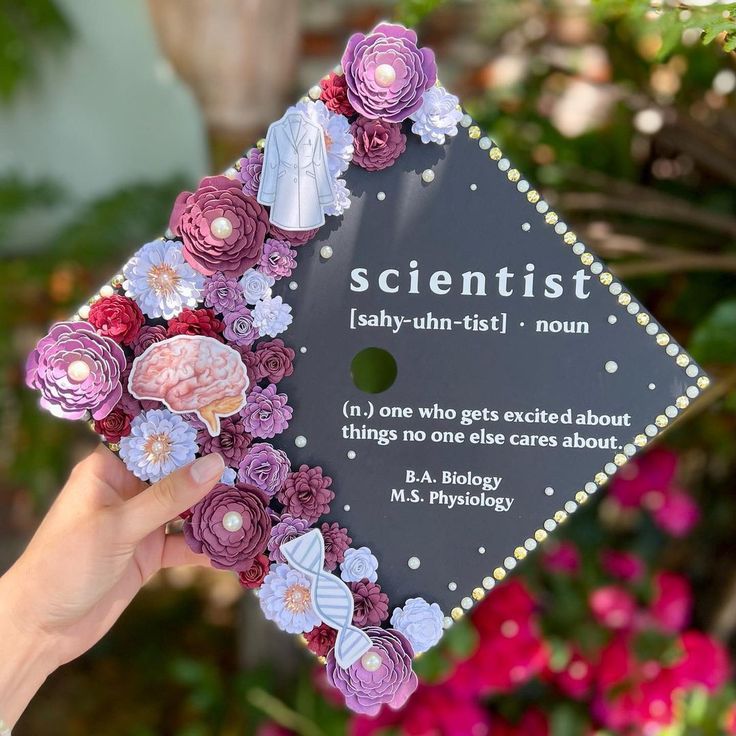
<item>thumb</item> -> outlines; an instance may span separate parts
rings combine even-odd
[[[220,454],[211,454],[197,459],[189,465],[175,471],[123,504],[123,515],[127,531],[135,541],[140,540],[198,502],[212,489],[224,470],[224,463]]]

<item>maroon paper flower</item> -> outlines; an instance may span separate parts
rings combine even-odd
[[[103,436],[108,443],[118,443],[122,437],[127,436],[131,430],[131,421],[134,416],[127,414],[119,402],[107,416],[94,422],[94,431]]]
[[[294,247],[299,247],[304,245],[316,236],[318,229],[296,231],[284,230],[271,223],[269,233],[270,237],[290,243]]]
[[[205,427],[198,431],[198,440],[202,455],[217,453],[221,455],[229,467],[237,467],[245,455],[252,440],[251,436],[247,433],[239,417],[225,417],[220,420],[220,433],[213,438]]]
[[[306,520],[293,517],[285,513],[278,522],[273,525],[270,537],[267,545],[271,558],[274,562],[287,563],[287,559],[283,554],[280,549],[282,545],[302,535],[308,531],[310,524]]]
[[[423,94],[436,83],[437,71],[434,55],[431,50],[417,47],[417,37],[415,32],[400,25],[383,23],[378,25],[369,35],[358,33],[350,37],[342,59],[348,99],[358,113],[372,119],[383,118],[389,122],[401,122],[421,107]]]
[[[326,107],[333,112],[344,116],[349,117],[355,114],[355,110],[348,100],[347,93],[347,83],[344,76],[331,72],[328,77],[324,78],[320,81],[321,92],[320,99],[324,102]]]
[[[170,230],[183,239],[183,256],[191,266],[205,275],[211,275],[219,271],[230,277],[239,277],[259,260],[269,224],[266,210],[251,196],[243,192],[240,182],[221,176],[203,178],[195,192],[182,192],[175,202],[169,224]]]
[[[326,657],[335,644],[337,634],[336,630],[323,623],[310,630],[304,635],[308,649],[313,652],[316,656],[322,657]]]
[[[286,429],[292,416],[293,410],[287,403],[288,399],[287,394],[278,393],[275,384],[269,384],[265,389],[255,385],[246,398],[246,403],[241,413],[246,430],[255,437],[266,439],[273,437]]]
[[[293,371],[294,350],[286,346],[282,340],[277,338],[269,341],[259,343],[255,349],[254,354],[256,361],[256,372],[257,380],[267,379],[271,383],[275,384],[285,377],[292,375]]]
[[[325,554],[325,562],[324,566],[326,570],[333,571],[343,562],[345,551],[349,547],[352,542],[352,538],[348,534],[348,529],[339,526],[337,522],[330,523],[325,522],[320,527],[324,542]]]
[[[136,357],[142,354],[151,345],[164,340],[167,336],[167,328],[161,325],[144,325],[140,330],[132,345],[133,352]]]
[[[264,153],[256,148],[252,148],[247,152],[246,156],[239,160],[239,176],[242,186],[243,191],[247,194],[255,198],[257,196],[260,184],[260,180],[264,157]]]
[[[360,116],[351,124],[351,130],[354,137],[354,151],[353,162],[365,169],[371,171],[378,171],[393,165],[406,148],[406,135],[402,134],[400,124],[386,122],[380,119],[373,120]]]
[[[130,345],[136,338],[144,322],[144,316],[137,304],[131,298],[118,294],[114,294],[108,297],[101,298],[91,305],[89,315],[89,321],[101,335],[108,337],[124,345]]]
[[[238,578],[241,585],[247,589],[256,589],[260,587],[265,577],[269,571],[270,562],[267,554],[259,554],[253,561],[251,565],[248,569],[238,573]]]
[[[329,512],[330,508],[329,504],[334,499],[335,493],[329,488],[332,481],[331,477],[323,475],[322,468],[318,466],[312,467],[302,464],[298,471],[290,473],[277,497],[284,506],[285,512],[295,517],[303,518],[311,524],[324,514]]]
[[[249,570],[257,556],[264,552],[271,530],[271,518],[267,510],[267,497],[258,488],[238,483],[233,486],[219,484],[206,496],[191,509],[191,517],[185,521],[183,531],[188,546],[197,553],[205,553],[210,559],[213,567],[241,572]]]
[[[381,589],[379,584],[366,580],[349,583],[354,601],[353,624],[361,628],[368,626],[378,626],[388,618],[389,598]]]
[[[342,693],[349,708],[354,712],[369,715],[376,715],[384,704],[393,709],[401,708],[418,686],[418,679],[412,668],[413,652],[409,641],[397,630],[369,627],[363,630],[371,637],[373,645],[367,654],[378,656],[380,663],[376,669],[367,669],[363,663],[367,655],[364,656],[348,668],[342,668],[337,664],[333,650],[328,654],[326,668],[327,681]]]
[[[223,342],[223,340],[220,334],[223,330],[224,326],[222,321],[217,318],[211,309],[190,309],[186,308],[178,316],[170,320],[168,324],[168,337],[185,334],[192,335],[202,335],[215,338]]]
[[[274,496],[282,486],[290,470],[290,463],[286,453],[267,443],[257,443],[252,445],[239,466],[238,477],[241,482],[256,486],[270,497]]]

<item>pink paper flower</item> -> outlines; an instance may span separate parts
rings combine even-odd
[[[636,611],[636,604],[630,593],[623,588],[615,585],[609,585],[598,588],[592,592],[589,598],[589,605],[594,616],[601,625],[609,629],[618,630],[629,628],[633,622]]]

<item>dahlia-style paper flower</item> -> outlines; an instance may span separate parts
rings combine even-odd
[[[244,274],[239,283],[246,303],[252,305],[256,303],[270,294],[270,288],[274,283],[275,279],[260,271],[250,267]]]
[[[293,516],[305,519],[311,523],[315,522],[320,516],[329,512],[330,508],[329,504],[334,498],[335,494],[330,488],[332,478],[324,475],[320,466],[310,467],[304,463],[298,470],[289,474],[277,496],[278,500],[283,504],[286,512]]]
[[[326,570],[333,571],[337,568],[338,564],[343,563],[345,552],[349,547],[352,542],[352,538],[350,537],[346,528],[342,527],[336,522],[330,523],[326,522],[321,525],[320,530],[323,536],[325,553],[325,561],[324,566]]]
[[[136,357],[142,354],[147,348],[156,343],[165,340],[168,336],[167,328],[162,325],[144,325],[138,333],[131,346],[133,352]]]
[[[418,679],[412,668],[413,651],[410,642],[399,632],[392,629],[383,629],[379,627],[369,627],[364,630],[370,637],[373,643],[372,648],[356,662],[348,668],[342,668],[337,664],[333,650],[327,655],[326,676],[331,685],[341,692],[349,708],[357,713],[368,715],[376,715],[384,704],[393,709],[401,708],[418,686]]]
[[[350,125],[353,133],[355,150],[353,159],[354,163],[369,171],[379,171],[393,165],[406,148],[406,137],[401,131],[401,125],[397,123],[392,123],[379,119],[370,119],[366,117],[360,116]]]
[[[446,137],[458,135],[458,125],[463,116],[458,97],[449,93],[443,86],[433,86],[423,94],[421,107],[410,116],[413,121],[411,131],[419,136],[424,144],[433,143],[441,145],[445,143]]]
[[[206,279],[204,287],[203,298],[205,306],[209,307],[219,314],[225,314],[238,308],[243,305],[243,292],[237,279],[228,277],[219,272]]]
[[[168,320],[180,313],[184,307],[195,308],[199,302],[204,284],[204,277],[184,260],[180,243],[169,240],[157,240],[144,244],[123,268],[124,279],[123,286],[126,296],[134,299],[144,314],[151,318],[163,317]]]
[[[299,247],[305,245],[315,237],[318,232],[318,228],[307,230],[284,230],[273,224],[270,224],[269,234],[272,238],[288,242],[294,247]]]
[[[305,633],[319,624],[320,620],[312,606],[310,583],[307,577],[287,564],[274,564],[265,578],[259,592],[259,603],[266,618],[275,622],[278,627],[289,633]]]
[[[253,354],[255,358],[255,373],[258,380],[266,379],[271,383],[276,384],[285,377],[292,375],[293,371],[293,362],[295,355],[295,351],[285,345],[281,339],[275,339],[270,341],[260,342],[256,347]]]
[[[276,562],[283,563],[288,561],[281,551],[281,546],[302,535],[308,531],[310,526],[309,522],[303,519],[293,517],[285,513],[279,521],[273,525],[270,537],[268,543],[268,549],[271,559]]]
[[[239,179],[242,186],[243,192],[255,198],[258,192],[263,164],[264,156],[263,152],[256,148],[252,148],[247,153],[245,157],[239,159]]]
[[[351,132],[350,125],[345,117],[332,111],[321,101],[305,100],[288,109],[285,114],[304,112],[312,122],[321,127],[324,133],[326,147],[328,170],[333,179],[346,170],[353,156],[353,138]]]
[[[355,33],[349,40],[342,59],[348,99],[358,113],[369,118],[382,118],[389,122],[401,122],[421,108],[423,94],[435,84],[437,75],[434,53],[426,48],[418,49],[416,32],[397,24],[379,24],[370,34]]]
[[[269,571],[270,565],[269,557],[265,554],[259,554],[253,561],[250,567],[246,570],[238,573],[239,582],[243,588],[250,589],[255,589],[259,588]]]
[[[255,443],[248,450],[239,465],[238,477],[241,481],[255,486],[262,490],[269,497],[274,496],[283,485],[290,470],[290,463],[286,453],[267,443]]]
[[[145,320],[140,308],[131,298],[118,294],[114,294],[107,297],[100,298],[91,305],[88,320],[102,336],[108,337],[123,345],[131,345],[135,340]]]
[[[183,532],[188,545],[194,552],[207,554],[213,567],[241,572],[249,570],[257,556],[264,552],[271,530],[271,518],[267,510],[268,499],[259,489],[245,484],[237,483],[233,486],[219,484],[191,509],[191,517],[185,521]]]
[[[326,624],[322,623],[304,634],[307,648],[319,657],[326,657],[329,652],[334,646],[336,639],[337,631]]]
[[[245,347],[252,345],[259,336],[259,330],[254,326],[253,319],[253,311],[243,304],[224,314],[223,317],[225,327],[223,334],[226,340],[235,345]]]
[[[355,582],[365,579],[371,582],[377,582],[377,577],[378,561],[371,551],[368,547],[348,548],[344,554],[344,559],[340,566],[341,571],[340,576],[346,582]]]
[[[388,618],[389,601],[387,593],[382,592],[380,584],[365,580],[350,583],[349,587],[353,595],[354,604],[353,619],[353,624],[361,628],[368,626],[378,626]]]
[[[142,480],[155,483],[175,470],[193,461],[197,452],[196,431],[180,416],[166,409],[154,409],[141,413],[132,420],[130,434],[120,440],[120,456],[130,471]]]
[[[351,205],[350,192],[343,178],[338,178],[332,181],[333,196],[333,201],[329,204],[323,207],[325,214],[332,216],[341,216]]]
[[[394,609],[391,618],[391,626],[405,635],[411,644],[416,655],[431,648],[439,642],[443,633],[443,613],[437,603],[429,603],[421,597],[407,599],[403,607]]]
[[[186,308],[178,315],[169,321],[167,335],[171,337],[178,335],[201,335],[214,338],[218,340],[222,341],[221,333],[223,332],[223,322],[217,318],[211,309],[192,309]]]
[[[296,251],[291,248],[290,244],[286,241],[273,238],[267,238],[265,242],[263,252],[259,264],[259,268],[262,273],[276,280],[290,276],[296,266]]]
[[[182,192],[175,202],[169,224],[171,231],[183,239],[183,256],[193,268],[205,275],[211,275],[219,271],[230,277],[239,277],[250,267],[258,263],[269,224],[267,212],[253,197],[243,192],[240,182],[232,180],[224,176],[204,177],[195,192]]]
[[[320,98],[329,110],[340,115],[349,117],[355,114],[355,110],[350,103],[347,96],[347,84],[344,75],[331,72],[328,76],[320,81],[321,93]]]
[[[268,439],[282,432],[287,428],[293,412],[292,408],[287,403],[288,399],[287,395],[278,393],[275,385],[270,384],[265,388],[255,386],[246,398],[246,403],[241,412],[245,428],[251,435],[264,439]]]
[[[93,419],[100,420],[107,416],[123,395],[121,376],[126,367],[124,351],[111,339],[97,333],[88,322],[61,322],[54,325],[46,336],[41,338],[26,362],[26,385],[41,392],[40,405],[55,416],[68,419],[83,419],[89,413]]]
[[[268,296],[257,302],[253,310],[253,322],[254,326],[258,331],[260,336],[266,336],[275,337],[282,332],[286,330],[293,320],[291,313],[291,306],[283,302],[282,296],[273,297]]]
[[[251,443],[252,439],[245,429],[239,417],[224,417],[220,419],[220,432],[213,437],[203,424],[198,433],[198,440],[203,455],[216,453],[221,455],[226,465],[236,469],[245,456]]]

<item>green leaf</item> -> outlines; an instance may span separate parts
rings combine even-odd
[[[475,651],[478,640],[478,635],[476,630],[467,619],[462,619],[450,627],[445,634],[444,639],[446,645],[451,654],[458,659],[464,659],[468,657]]]
[[[705,363],[715,363],[719,364],[736,362],[736,299],[730,299],[719,304],[695,330],[690,343],[690,350],[696,359]]]

